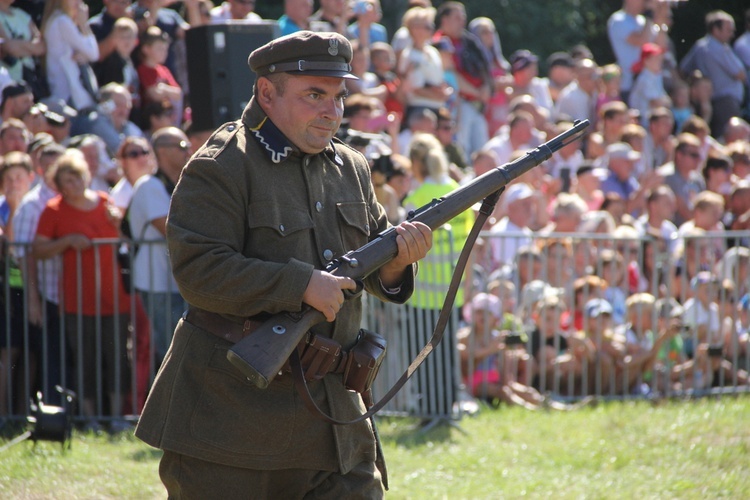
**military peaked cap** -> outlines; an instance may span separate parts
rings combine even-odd
[[[253,51],[249,56],[248,63],[251,69],[258,77],[278,73],[288,73],[300,75],[327,76],[354,79],[358,78],[351,73],[352,48],[348,40],[342,35],[332,32],[321,32],[299,31],[271,41]]]

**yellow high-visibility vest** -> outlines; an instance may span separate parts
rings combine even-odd
[[[473,224],[474,216],[471,210],[467,210],[452,219],[448,223],[433,232],[433,246],[427,256],[419,262],[419,270],[416,277],[415,290],[409,302],[412,306],[425,309],[439,309],[443,304],[457,260]],[[421,207],[433,200],[445,195],[459,187],[455,181],[451,180],[440,185],[429,181],[425,182],[404,200],[404,206],[409,210]],[[455,305],[460,306],[464,302],[463,287],[460,287],[456,296]]]

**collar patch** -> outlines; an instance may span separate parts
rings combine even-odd
[[[286,159],[293,150],[292,146],[287,139],[272,121],[265,116],[263,120],[257,127],[250,129],[258,142],[263,145],[273,163],[277,164]]]

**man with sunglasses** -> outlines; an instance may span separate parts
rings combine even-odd
[[[664,183],[671,188],[675,195],[676,207],[676,212],[672,222],[679,227],[683,223],[692,218],[693,204],[694,197],[705,189],[705,182],[700,173],[703,162],[701,154],[701,140],[691,133],[683,133],[677,136],[674,156],[674,160],[660,167],[657,172],[664,177]]]
[[[342,121],[347,78],[351,78],[351,44],[339,33],[301,31],[270,42],[251,53],[248,63],[257,76],[253,95],[240,120],[222,125],[184,167],[171,204],[167,226],[168,246],[174,276],[190,307],[175,331],[171,347],[155,381],[135,433],[141,439],[164,450],[159,472],[171,498],[383,498],[383,473],[373,427],[367,419],[351,425],[332,425],[307,411],[288,371],[276,376],[264,390],[253,386],[227,359],[227,350],[275,313],[300,312],[305,304],[323,314],[327,320],[312,327],[310,333],[347,351],[356,343],[362,315],[361,297],[344,298],[344,290],[356,290],[355,280],[324,271],[328,262],[371,241],[388,226],[385,212],[376,200],[366,158],[334,137]],[[422,223],[402,222],[396,229],[397,255],[362,283],[370,295],[401,304],[413,293],[414,263],[426,255],[433,241],[430,229]],[[313,399],[336,419],[350,421],[366,410],[360,394],[346,389],[342,375],[329,370],[308,385]]]
[[[135,182],[127,216],[132,236],[138,245],[133,264],[133,286],[140,295],[152,324],[152,345],[157,367],[165,356],[174,330],[185,309],[185,305],[173,276],[166,247],[166,223],[171,197],[183,167],[189,158],[190,145],[184,132],[178,128],[170,126],[157,130],[152,137],[152,146],[156,157],[157,171],[152,175],[142,176]],[[150,150],[132,145],[123,154],[132,158],[138,156],[150,156]]]

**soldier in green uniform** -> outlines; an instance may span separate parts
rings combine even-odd
[[[222,125],[186,165],[173,196],[167,223],[167,239],[174,276],[190,308],[176,329],[172,343],[153,386],[135,433],[140,439],[164,451],[159,471],[170,498],[381,498],[384,478],[376,438],[369,420],[350,425],[330,425],[307,411],[289,373],[279,374],[265,390],[255,387],[227,359],[227,350],[248,333],[242,327],[283,311],[300,311],[304,303],[322,312],[328,321],[315,326],[312,332],[332,339],[348,350],[355,342],[361,319],[360,299],[344,300],[343,290],[356,288],[353,280],[323,271],[329,261],[361,246],[389,226],[384,211],[375,199],[367,161],[362,155],[333,137],[342,120],[346,78],[350,78],[351,45],[339,34],[302,31],[274,40],[250,54],[249,64],[257,76],[254,95],[240,120]],[[432,244],[432,233],[425,224],[404,222],[397,229],[398,255],[364,282],[370,295],[403,304],[412,293],[416,261],[424,257]],[[361,395],[345,389],[341,374],[330,373],[309,385],[313,400],[336,420],[351,420],[365,411]]]

